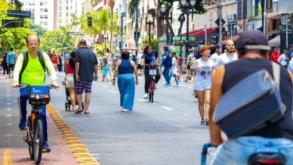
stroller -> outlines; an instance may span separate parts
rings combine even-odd
[[[65,81],[66,80],[62,81],[62,86],[63,84],[65,88],[66,98],[65,105],[65,109],[66,111],[70,111],[71,107],[71,102],[70,98],[69,91],[66,87],[66,85]],[[84,102],[82,102],[82,107],[84,111]],[[77,105],[78,105],[77,101],[76,104]]]

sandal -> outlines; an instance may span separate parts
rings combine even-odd
[[[89,114],[91,112],[85,111],[84,114]]]
[[[76,114],[80,114],[83,110],[78,110],[74,113]]]

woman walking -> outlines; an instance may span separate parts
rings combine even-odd
[[[135,63],[131,60],[129,59],[130,53],[127,51],[123,51],[121,56],[122,60],[117,61],[114,73],[112,82],[114,87],[115,86],[116,78],[117,73],[118,75],[118,86],[120,94],[120,106],[122,106],[122,111],[124,112],[131,111],[133,110],[135,91],[135,87],[138,83],[138,75]]]
[[[65,79],[65,83],[66,87],[68,90],[70,98],[70,101],[72,105],[72,111],[75,112],[76,101],[75,98],[74,81],[73,74],[74,76],[75,62],[75,56],[76,52],[74,51],[71,52],[71,56],[69,60],[70,61],[66,61],[64,69],[65,69],[66,76]]]
[[[176,86],[179,86],[178,78],[177,77],[178,67],[178,63],[177,59],[178,59],[175,52],[172,52],[172,66],[170,71],[171,75],[171,77],[174,77],[176,84]]]
[[[196,96],[198,97],[198,108],[200,113],[201,119],[200,125],[208,125],[208,113],[210,102],[210,93],[211,85],[212,79],[211,81],[212,75],[212,71],[214,64],[213,60],[210,60],[209,57],[210,51],[209,47],[205,45],[206,46],[201,47],[199,51],[202,57],[199,59],[197,59],[191,67],[192,71],[196,70],[197,79],[195,85]]]

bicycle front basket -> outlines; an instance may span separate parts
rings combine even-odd
[[[50,97],[49,88],[46,86],[30,86],[28,89],[28,95],[29,103],[33,105],[44,105],[49,103],[50,101]]]

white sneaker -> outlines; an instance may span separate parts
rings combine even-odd
[[[125,109],[121,110],[124,112],[128,112],[132,110]]]
[[[148,93],[145,93],[144,96],[145,99],[149,98],[148,97]]]

